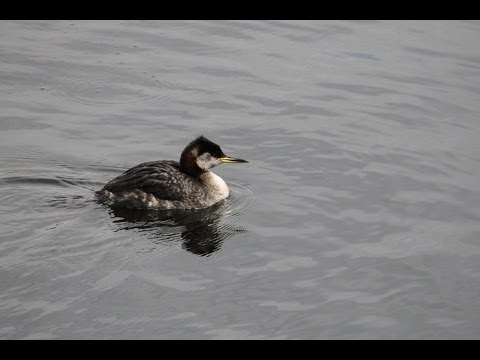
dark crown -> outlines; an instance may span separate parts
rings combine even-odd
[[[209,140],[205,137],[201,135],[194,140],[188,144],[184,151],[189,151],[194,148],[198,148],[198,155],[200,155],[206,152],[210,153],[213,157],[219,158],[225,156],[219,145],[216,144]]]

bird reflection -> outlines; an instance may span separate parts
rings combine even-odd
[[[233,214],[229,201],[225,200],[207,209],[193,210],[152,210],[134,209],[115,207],[111,207],[111,213],[116,217],[115,223],[122,225],[122,229],[126,230],[131,229],[139,229],[155,238],[154,243],[160,243],[166,241],[171,241],[172,237],[182,240],[182,248],[198,256],[208,256],[217,251],[221,248],[223,241],[237,234],[246,232],[245,228],[222,222],[227,216]]]

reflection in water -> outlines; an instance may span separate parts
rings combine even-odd
[[[154,235],[155,239],[154,243],[160,243],[174,239],[181,238],[183,242],[182,247],[186,250],[200,256],[208,256],[220,249],[223,241],[237,234],[247,232],[244,228],[225,223],[223,220],[232,215],[231,204],[226,200],[206,209],[192,210],[152,210],[134,209],[115,207],[111,207],[112,213],[116,218],[114,222],[121,225],[122,230],[136,229]],[[172,228],[175,232],[172,238]]]

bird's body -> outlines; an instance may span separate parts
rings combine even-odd
[[[247,161],[226,156],[218,146],[201,136],[190,143],[183,151],[180,162],[169,160],[151,161],[140,164],[126,171],[106,184],[101,190],[96,193],[100,201],[112,206],[149,209],[196,209],[208,207],[228,197],[229,190],[227,185],[223,179],[209,170],[211,168],[221,163],[239,163]]]

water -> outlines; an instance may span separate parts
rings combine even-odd
[[[0,34],[0,338],[5,339],[341,339],[480,339],[480,122],[480,21],[1,21]],[[231,198],[208,210],[162,214],[156,212],[114,211],[95,201],[94,191],[127,168],[147,160],[178,159],[183,146],[201,133],[221,145],[226,154],[250,160],[249,164],[220,166],[214,170],[230,184]]]

